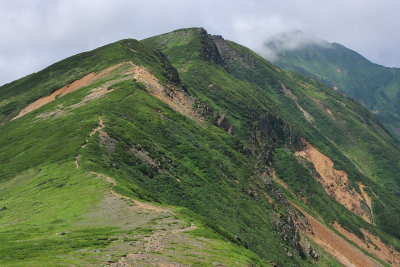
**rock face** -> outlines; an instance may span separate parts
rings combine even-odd
[[[209,35],[205,29],[201,28],[198,31],[199,35],[202,40],[202,47],[200,52],[200,56],[203,60],[207,61],[211,61],[215,63],[224,67],[226,66],[226,62],[225,61],[222,57],[218,48],[214,40],[213,36]]]
[[[285,216],[281,216],[275,213],[270,214],[271,218],[271,222],[276,231],[281,235],[284,241],[289,243],[293,248],[300,256],[304,256],[304,251],[300,244],[300,234],[293,222],[291,215]]]
[[[206,103],[197,101],[195,104],[196,108],[196,112],[201,115],[204,119],[205,120],[211,123],[216,126],[232,135],[233,135],[233,126],[230,125],[228,120],[226,116],[223,112],[220,112],[213,110],[211,106],[210,106]]]
[[[224,63],[225,63],[224,67],[229,70],[229,63],[235,62],[236,61],[242,66],[247,69],[254,69],[254,68],[256,64],[258,62],[254,59],[248,54],[244,55],[244,56],[239,54],[236,50],[232,49],[222,37],[217,35],[212,35],[214,36],[210,36],[210,38],[215,44],[218,49],[219,52],[222,57]]]
[[[306,253],[315,261],[318,261],[318,255],[307,239],[306,242],[304,243],[306,243],[304,248]]]
[[[254,69],[257,62],[251,55],[247,54],[243,56],[230,46],[228,44],[222,36],[218,35],[209,35],[205,30],[201,28],[198,32],[202,40],[202,48],[200,52],[201,58],[206,61],[211,61],[223,67],[229,71],[229,65],[234,62],[238,63],[243,67],[247,69]]]
[[[288,213],[287,215],[279,214],[273,212],[270,214],[271,220],[272,225],[283,238],[287,242],[289,243],[298,254],[303,257],[305,253],[311,256],[314,260],[318,260],[318,257],[314,249],[312,248],[310,243],[308,242],[305,246],[300,243],[301,239],[300,230],[313,234],[313,230],[306,217],[300,216],[296,210],[292,206],[288,201],[283,194],[275,184],[270,177],[266,182],[270,188],[275,197],[286,209]]]

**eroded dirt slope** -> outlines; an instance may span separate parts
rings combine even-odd
[[[322,185],[327,193],[349,210],[362,218],[369,223],[373,223],[373,217],[371,213],[372,207],[369,198],[365,199],[362,195],[352,188],[347,175],[344,171],[333,169],[334,164],[331,159],[320,152],[310,144],[307,141],[304,149],[300,151],[296,151],[296,155],[306,159],[313,164],[315,169],[320,176],[316,178]],[[365,186],[361,185],[359,186],[363,188]]]
[[[345,266],[366,267],[377,267],[382,265],[373,259],[369,257],[363,253],[357,248],[349,243],[344,239],[333,231],[317,220],[305,211],[293,203],[292,204],[304,214],[311,225],[313,230],[313,234],[307,233],[306,232],[303,234],[307,235],[323,248],[341,263]]]
[[[50,102],[54,101],[57,97],[61,97],[65,95],[81,88],[87,86],[91,84],[95,81],[105,77],[112,71],[125,63],[121,63],[105,69],[97,74],[93,73],[90,73],[82,78],[71,83],[57,90],[50,95],[37,100],[29,105],[25,108],[21,110],[19,114],[11,120],[14,120],[23,116],[26,114],[35,110]]]
[[[195,102],[194,98],[190,96],[183,91],[171,85],[167,88],[159,83],[159,80],[152,74],[150,70],[142,66],[137,66],[131,63],[133,67],[132,71],[134,78],[146,86],[146,88],[149,92],[151,94],[167,104],[173,109],[183,115],[195,120],[200,123],[202,120],[201,116],[196,113],[194,107]]]
[[[396,267],[400,267],[400,253],[396,251],[391,247],[383,243],[380,239],[364,229],[360,229],[365,236],[367,240],[362,240],[355,235],[356,234],[351,233],[342,227],[339,223],[335,222],[334,226],[336,230],[337,230],[342,234],[355,243],[360,247],[364,249],[370,253]]]

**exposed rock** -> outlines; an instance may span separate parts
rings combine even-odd
[[[298,147],[301,143],[301,139],[300,136],[295,135],[288,124],[277,114],[265,115],[256,110],[252,110],[252,118],[255,123],[248,123],[248,127],[250,128],[250,140],[253,146],[252,149],[252,154],[257,157],[261,166],[267,166],[270,164],[271,154],[274,149],[281,143],[286,143],[290,146],[294,148]]]
[[[317,255],[309,242],[305,246],[301,241],[300,229],[311,234],[314,234],[312,227],[307,218],[299,215],[298,213],[292,206],[279,189],[274,183],[272,179],[264,177],[264,182],[270,187],[272,192],[277,200],[285,207],[288,213],[287,215],[279,214],[272,212],[270,214],[271,222],[273,226],[286,242],[288,242],[300,256],[304,255],[306,253],[311,256],[315,260],[319,259]]]
[[[201,28],[198,31],[199,35],[202,40],[202,47],[200,52],[200,56],[203,60],[207,61],[211,61],[215,63],[224,67],[226,66],[226,62],[223,59],[215,42],[214,41],[213,36],[209,35],[205,29]]]
[[[108,134],[102,131],[101,131],[99,136],[100,140],[100,144],[102,148],[106,150],[108,153],[109,154],[114,153],[114,150],[115,146],[118,142],[118,141],[108,136]]]
[[[311,245],[309,241],[305,238],[305,242],[303,243],[305,243],[304,248],[305,251],[314,261],[318,261],[318,255],[314,249]]]
[[[217,35],[212,35],[214,36],[210,36],[210,38],[216,46],[217,47],[222,59],[222,62],[224,62],[224,67],[229,70],[229,64],[234,62],[236,61],[241,66],[247,69],[255,69],[255,64],[256,66],[257,61],[250,56],[249,54],[241,55],[226,42],[221,36]]]
[[[287,216],[273,212],[270,214],[271,218],[271,222],[273,226],[276,230],[281,236],[285,242],[289,243],[295,250],[299,255],[304,255],[304,253],[303,249],[300,244],[300,234],[297,227],[295,226],[291,217],[291,215],[287,215]]]
[[[139,146],[137,147],[140,149],[135,148],[135,146],[133,146],[129,148],[129,152],[133,154],[133,156],[134,156],[141,159],[143,162],[150,166],[153,170],[154,171],[159,171],[160,167],[161,169],[161,164],[159,161],[155,161],[154,159],[149,156],[149,152]]]
[[[196,108],[196,112],[201,115],[204,119],[205,120],[225,131],[232,135],[233,135],[233,127],[230,125],[228,120],[226,116],[223,112],[214,111],[213,108],[206,103],[198,101],[197,100],[195,104]]]

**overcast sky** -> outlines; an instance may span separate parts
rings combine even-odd
[[[127,38],[142,39],[181,28],[202,27],[212,34],[221,35],[226,39],[231,40],[251,48],[256,48],[269,36],[294,30],[310,33],[329,42],[336,42],[356,51],[371,61],[385,66],[400,67],[400,1],[394,0],[264,0],[142,0],[0,0],[0,85],[7,83],[42,69],[53,63],[75,54],[93,49],[112,42]]]

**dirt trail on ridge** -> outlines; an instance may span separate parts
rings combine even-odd
[[[107,135],[107,133],[103,131],[100,130],[105,127],[104,122],[104,120],[101,118],[99,118],[99,126],[92,131],[89,135],[90,137],[98,131],[101,133],[99,134],[103,134]],[[79,153],[76,157],[75,155],[75,164],[77,169],[79,169],[80,166],[78,162],[80,158],[80,154]],[[86,144],[82,145],[81,148],[87,147],[86,146],[87,142],[88,144],[88,140],[86,137]]]
[[[136,205],[128,208],[131,211],[138,211],[149,210],[159,212],[167,212],[172,213],[172,209],[165,208],[148,203],[138,201],[128,197],[120,195],[117,193],[112,189],[109,191],[115,196],[121,198],[128,199],[132,200],[135,204]],[[113,185],[117,185],[117,184],[113,178],[104,175],[104,174],[93,172],[89,172],[91,173],[98,176],[103,178],[107,181]]]

